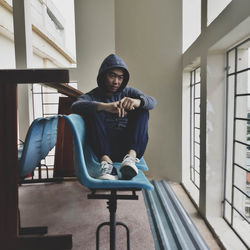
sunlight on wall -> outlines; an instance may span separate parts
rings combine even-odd
[[[200,34],[201,32],[201,0],[183,0],[183,52],[195,41]]]
[[[208,4],[207,9],[208,7],[207,20],[207,25],[208,25],[221,13],[224,9],[232,0],[208,0]]]

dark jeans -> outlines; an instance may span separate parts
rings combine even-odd
[[[107,113],[103,112],[97,112],[86,117],[85,118],[87,129],[87,143],[88,143],[99,160],[104,155],[108,155],[112,161],[122,161],[124,157],[128,152],[131,149],[135,150],[139,159],[143,156],[147,145],[148,139],[148,126],[149,112],[144,110],[137,109],[133,111],[128,112],[128,118],[127,127],[119,129],[115,128],[110,128],[107,124],[105,117],[106,117]]]

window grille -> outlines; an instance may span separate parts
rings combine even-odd
[[[250,39],[248,39],[228,51],[226,55],[227,64],[226,69],[226,92],[227,96],[226,105],[226,126],[225,165],[224,198],[224,211],[223,216],[226,221],[247,248],[250,249],[250,241],[249,237],[250,231],[250,188],[249,184],[250,178],[250,104],[250,81],[249,55]]]
[[[191,111],[190,120],[190,179],[191,181],[199,191],[200,187],[200,83],[201,85],[200,78],[200,67],[199,67],[194,70],[190,72],[190,113]]]

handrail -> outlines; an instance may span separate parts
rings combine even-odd
[[[57,89],[58,93],[60,93],[66,95],[66,96],[76,98],[83,94],[84,93],[79,90],[75,88],[64,83],[60,83],[56,85],[52,83],[44,83],[44,85],[51,87],[55,89]]]
[[[0,72],[0,84],[15,84],[36,83],[54,83],[55,85],[59,83],[68,83],[69,81],[69,71],[65,69],[1,69]]]
[[[0,71],[0,84],[14,84],[37,83],[41,83],[50,87],[57,89],[58,92],[68,96],[77,98],[79,96],[83,94],[81,91],[67,85],[66,83],[69,82],[69,74],[68,70],[64,69],[4,69]]]

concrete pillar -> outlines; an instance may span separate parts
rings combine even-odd
[[[16,68],[19,69],[24,68],[28,68],[32,66],[32,59],[33,55],[32,48],[32,30],[30,4],[31,6],[30,0],[13,0],[13,8],[14,30],[15,56],[16,60]],[[19,138],[24,140],[30,123],[30,119],[32,116],[32,112],[33,108],[29,100],[32,100],[30,89],[31,85],[26,84],[24,85],[18,85],[18,116],[22,118],[19,120]]]

